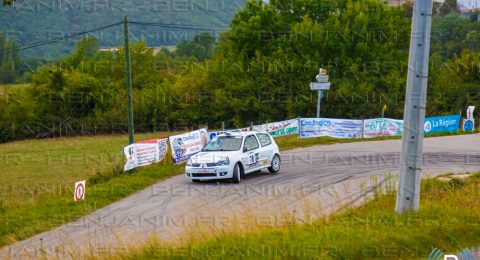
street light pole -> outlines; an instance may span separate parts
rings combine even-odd
[[[426,103],[430,39],[432,8],[432,0],[416,0],[414,4],[411,35],[407,84],[404,113],[404,132],[402,140],[402,147],[400,171],[400,176],[397,193],[396,210],[399,214],[405,211],[416,211],[419,207],[420,188],[422,165],[423,143],[423,131]]]
[[[131,62],[129,48],[129,41],[128,20],[127,15],[125,15],[124,20],[124,29],[125,51],[125,57],[126,75],[126,79],[127,101],[127,106],[128,124],[129,144],[133,144],[134,142],[133,110],[132,101],[132,97],[131,66]]]

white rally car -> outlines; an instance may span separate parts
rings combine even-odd
[[[204,148],[198,153],[190,158],[186,165],[186,176],[194,182],[202,180],[225,179],[231,179],[238,184],[245,175],[266,168],[272,173],[277,173],[280,169],[281,162],[279,149],[273,138],[267,132],[260,132],[250,131],[248,132],[231,132],[219,135],[210,140]]]

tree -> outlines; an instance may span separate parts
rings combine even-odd
[[[177,45],[176,54],[180,56],[184,56],[195,57],[196,59],[201,61],[207,59],[211,58],[213,52],[215,47],[216,41],[215,37],[209,33],[201,33],[194,36],[194,38],[190,41],[185,41]]]
[[[16,0],[3,0],[3,4],[4,6],[8,5],[12,5],[15,1]]]
[[[480,52],[463,51],[459,57],[455,56],[452,60],[445,63],[439,68],[435,68],[440,72],[433,77],[429,87],[429,92],[432,92],[433,98],[428,99],[427,109],[430,114],[456,114],[464,109],[467,105],[479,105],[480,95]]]
[[[16,46],[15,41],[8,40],[3,33],[0,33],[0,83],[6,84],[10,83],[14,83],[18,75],[18,69],[21,63],[20,58],[16,50]]]

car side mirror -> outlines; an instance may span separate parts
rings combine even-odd
[[[243,150],[244,153],[247,152],[247,146],[246,148],[244,145]]]

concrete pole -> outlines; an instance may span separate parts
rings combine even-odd
[[[419,207],[419,200],[422,165],[423,143],[423,129],[425,114],[429,56],[432,7],[432,0],[416,0],[414,4],[410,45],[407,84],[404,112],[404,132],[402,140],[402,147],[399,184],[397,193],[396,210],[399,214],[405,211],[416,211]]]

